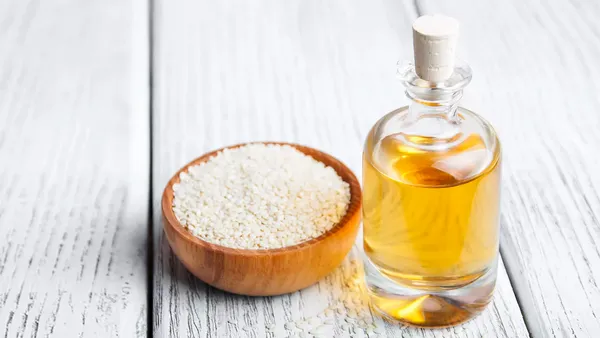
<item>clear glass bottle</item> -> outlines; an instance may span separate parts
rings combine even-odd
[[[367,137],[363,157],[363,215],[366,282],[374,308],[385,316],[416,326],[427,327],[443,327],[459,324],[479,314],[490,301],[495,286],[498,249],[501,154],[499,141],[491,125],[475,113],[458,106],[464,87],[471,81],[472,71],[465,63],[454,67],[451,75],[442,82],[430,82],[419,77],[414,65],[410,64],[399,68],[399,74],[406,88],[406,94],[413,101],[409,106],[398,109],[386,115],[375,124]]]

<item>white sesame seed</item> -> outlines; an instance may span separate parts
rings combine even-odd
[[[321,325],[317,327],[308,332],[313,335],[318,336],[322,335],[326,333],[330,330],[331,330],[331,327],[327,325]]]
[[[180,183],[173,185],[173,209],[176,217],[192,234],[206,241],[230,247],[246,249],[276,248],[294,245],[322,235],[340,221],[346,212],[350,199],[349,185],[341,179],[333,169],[290,146],[282,145],[251,144],[233,149],[225,149],[205,162],[191,167],[180,175]]]
[[[312,325],[317,325],[321,324],[321,319],[317,317],[313,317],[308,320],[308,322]]]
[[[303,322],[299,324],[298,323],[297,327],[303,330],[307,331],[312,328],[312,325],[310,323],[306,322]]]

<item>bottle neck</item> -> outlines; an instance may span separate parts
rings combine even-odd
[[[420,115],[434,115],[445,116],[448,121],[456,121],[458,104],[463,94],[463,90],[470,82],[472,78],[472,72],[469,66],[465,62],[457,61],[452,74],[445,80],[441,82],[431,82],[423,79],[418,76],[414,65],[410,63],[400,63],[397,71],[398,75],[406,89],[406,96],[412,100],[409,110],[412,116],[416,117]]]
[[[406,94],[412,101],[409,107],[407,118],[403,121],[404,125],[402,135],[410,142],[421,147],[440,149],[448,147],[459,141],[462,136],[460,124],[461,120],[458,112],[458,105],[465,87],[471,81],[471,71],[467,64],[459,63],[450,77],[442,82],[432,82],[419,78],[412,64],[407,64],[398,70],[399,75],[406,89]]]
[[[407,97],[412,100],[411,104],[409,106],[409,114],[412,119],[416,119],[422,117],[435,117],[442,118],[452,123],[458,123],[459,121],[457,114],[457,110],[459,102],[463,94],[463,89],[458,89],[451,92],[444,92],[436,91],[434,88],[425,90],[410,90],[413,88],[407,88],[406,93]]]

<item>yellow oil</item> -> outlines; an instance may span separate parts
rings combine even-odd
[[[444,150],[431,150],[434,140],[412,139],[397,135],[386,136],[376,144],[367,142],[363,160],[363,177],[364,199],[363,203],[364,247],[366,254],[381,273],[400,284],[422,290],[432,290],[431,294],[412,299],[389,300],[375,297],[375,305],[387,314],[408,323],[424,326],[446,326],[465,320],[472,316],[472,312],[462,307],[457,307],[434,295],[436,290],[464,286],[482,276],[494,263],[498,251],[500,168],[500,149],[491,152],[479,134],[461,136],[461,141]],[[471,304],[475,308],[482,309],[490,298],[483,294],[484,304]],[[429,312],[425,307],[439,309]],[[486,291],[491,296],[493,288]]]
[[[458,305],[441,297],[426,294],[415,298],[405,299],[390,299],[376,296],[373,300],[376,305],[376,311],[380,311],[385,317],[389,316],[410,325],[421,327],[440,328],[455,325],[463,322],[472,318],[482,311],[490,300],[490,297],[485,298],[487,302],[479,304],[469,304],[468,306]]]

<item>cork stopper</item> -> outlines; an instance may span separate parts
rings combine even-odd
[[[418,18],[413,24],[413,37],[415,69],[417,74],[421,79],[432,82],[443,82],[451,76],[454,70],[455,55],[455,51],[459,30],[459,24],[457,20],[453,18],[441,15],[426,15]]]

